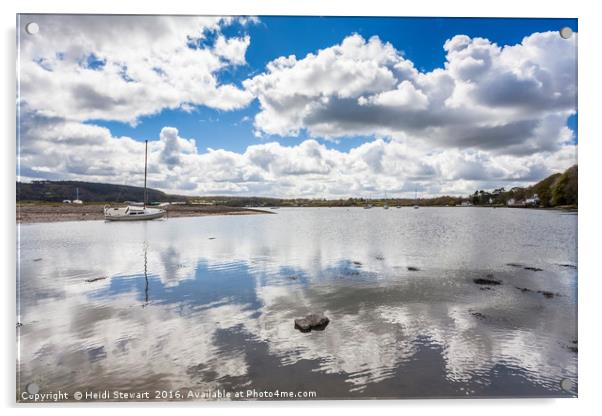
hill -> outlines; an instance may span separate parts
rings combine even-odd
[[[79,198],[86,202],[112,202],[135,201],[142,201],[144,197],[144,188],[133,186],[102,183],[97,183],[78,181],[35,181],[31,183],[25,183],[17,182],[17,201],[33,201],[60,202],[64,200],[71,200],[76,198],[76,189],[79,189]],[[181,201],[186,201],[187,197],[175,195],[170,195],[158,190],[147,188],[148,201],[166,202]]]

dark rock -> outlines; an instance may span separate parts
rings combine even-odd
[[[572,264],[557,264],[561,267],[568,268],[577,269],[577,266]]]
[[[532,292],[532,290],[527,288],[515,286],[516,289],[521,290],[521,292]]]
[[[214,240],[216,238],[214,237],[209,237],[208,239],[210,240]]]
[[[324,330],[329,323],[330,319],[322,314],[311,314],[303,318],[299,318],[294,320],[295,328],[303,332],[309,332],[312,330],[316,330],[320,331]]]
[[[86,282],[90,283],[102,280],[107,279],[107,276],[101,276],[103,277],[99,277],[88,279],[87,278]]]
[[[560,296],[559,294],[548,291],[544,291],[540,290],[541,291],[536,292],[541,294],[546,298],[553,298],[556,296]]]
[[[515,267],[523,267],[523,265],[516,263],[507,263],[508,266]]]
[[[362,263],[358,261],[354,261],[351,263],[355,266],[362,266]]]
[[[543,271],[543,269],[535,267],[529,266],[525,266],[524,269],[526,270],[535,271],[533,272]]]
[[[477,279],[473,279],[473,282],[480,285],[501,285],[502,283],[501,281],[489,278],[475,278]]]
[[[408,266],[407,269],[409,271],[418,271],[421,270],[417,267],[412,266]]]
[[[37,258],[32,260],[34,261],[32,262],[37,262],[42,261],[42,258]]]
[[[485,315],[479,312],[470,312],[472,316],[473,316],[479,319],[485,319],[486,317]]]

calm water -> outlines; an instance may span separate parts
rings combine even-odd
[[[68,391],[119,389],[123,391],[194,390],[316,391],[317,398],[515,396],[575,396],[577,373],[577,278],[576,215],[550,211],[482,208],[363,209],[355,208],[289,208],[267,215],[180,218],[138,223],[106,223],[99,221],[20,225],[19,361],[18,390],[35,381],[43,391]],[[294,329],[293,320],[312,312],[324,312],[332,321],[323,332],[302,333]],[[472,282],[491,274],[503,284],[489,287]],[[559,385],[566,378],[574,384],[567,392]],[[544,269],[532,272],[509,262]],[[552,298],[537,291],[553,292]]]

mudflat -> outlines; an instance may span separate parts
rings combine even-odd
[[[59,204],[37,203],[22,203],[16,205],[16,217],[17,223],[38,223],[51,222],[74,221],[104,220],[103,204]],[[239,215],[268,214],[272,212],[256,209],[252,209],[239,207],[196,205],[171,205],[160,208],[167,210],[167,217],[191,217],[213,215]]]

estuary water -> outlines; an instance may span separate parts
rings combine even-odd
[[[310,398],[517,397],[574,396],[577,392],[577,215],[556,210],[453,208],[372,208],[283,208],[266,215],[177,218],[147,222],[113,223],[98,221],[19,225],[17,395],[34,382],[41,391],[108,392],[110,401],[114,392],[150,392],[150,399],[177,399],[191,392],[204,392],[191,399],[213,398],[208,392],[246,392],[237,398]],[[293,320],[314,312],[323,313],[331,319],[325,330],[303,333],[295,329]],[[274,396],[276,392],[292,392],[292,397]]]

